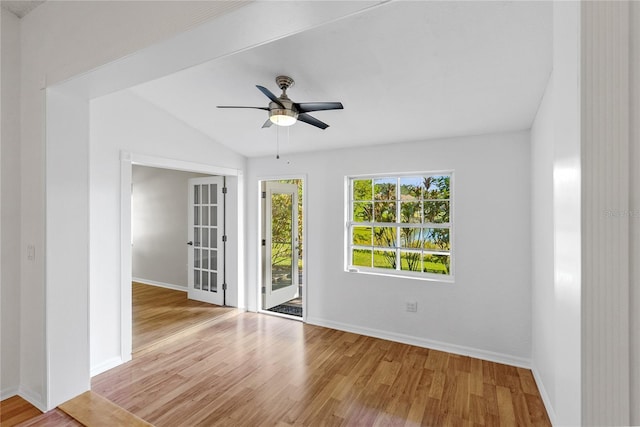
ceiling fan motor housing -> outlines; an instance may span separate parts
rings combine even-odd
[[[295,82],[294,81],[291,77],[282,75],[277,77],[276,77],[275,81],[280,89],[284,91],[293,86]]]

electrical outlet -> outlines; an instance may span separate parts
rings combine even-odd
[[[413,301],[415,302],[406,302],[406,311],[409,312],[417,312],[417,302]]]

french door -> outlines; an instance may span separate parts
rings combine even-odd
[[[265,199],[265,221],[264,225],[265,237],[263,241],[264,247],[264,280],[265,288],[263,296],[263,309],[268,309],[298,297],[299,293],[298,256],[298,188],[297,184],[286,184],[274,182],[266,182],[264,194]]]
[[[223,271],[224,261],[223,240],[224,200],[223,196],[224,178],[217,176],[212,177],[194,178],[189,180],[189,202],[188,251],[188,298],[217,305],[223,305]]]

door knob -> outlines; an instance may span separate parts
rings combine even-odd
[[[187,244],[187,245],[191,245],[192,247],[193,243],[192,241],[188,241]]]

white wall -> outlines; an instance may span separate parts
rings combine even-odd
[[[20,79],[20,54],[19,43],[20,34],[19,19],[14,15],[0,7],[1,23],[1,89],[1,150],[0,154],[1,162],[1,215],[1,245],[0,312],[1,316],[0,323],[0,400],[15,394],[19,388],[20,322],[20,264],[22,256],[26,254],[20,243],[20,171],[20,101],[19,97]]]
[[[528,132],[408,143],[284,156],[249,159],[247,183],[247,211],[249,307],[256,309],[256,285],[259,276],[256,263],[258,256],[258,179],[280,175],[307,174],[307,318],[309,322],[487,358],[523,365],[529,364],[531,329],[530,272],[530,160]],[[344,212],[345,176],[361,174],[440,170],[454,170],[455,237],[453,242],[456,259],[455,284],[351,273],[344,272],[345,217]],[[418,301],[418,313],[405,313],[406,301]]]
[[[46,254],[55,256],[45,264],[37,255],[32,267],[22,269],[22,282],[31,292],[29,299],[23,298],[23,314],[29,311],[29,317],[21,319],[22,347],[31,349],[22,360],[21,385],[32,384],[30,396],[20,393],[42,409],[49,409],[87,388],[89,376],[88,333],[88,261],[84,262],[89,248],[88,206],[89,202],[88,174],[89,100],[210,60],[231,54],[311,28],[374,5],[377,1],[339,2],[256,2],[185,32],[181,32],[212,17],[225,13],[233,4],[225,2],[118,2],[114,14],[110,2],[89,2],[76,9],[76,2],[47,2],[25,18],[22,42],[24,71],[22,85],[23,117],[29,117],[29,126],[22,126],[22,149],[29,162],[21,164],[23,189],[22,235],[25,241],[35,242],[36,253],[46,244]],[[238,171],[188,161],[183,169],[215,174],[235,175]],[[98,65],[107,49],[126,56],[86,73],[87,64]],[[239,192],[229,195],[228,201],[237,196],[237,205],[242,207],[244,182],[242,173],[230,180],[230,189],[235,185]],[[136,53],[127,55],[138,40],[149,43],[175,33],[179,34]],[[58,233],[58,225],[68,227],[71,218],[77,218],[80,225],[71,236]],[[131,156],[129,160],[123,159],[121,181],[130,183]],[[228,244],[242,254],[244,229],[238,226],[238,239]],[[242,301],[242,289],[230,288],[229,298]],[[77,268],[69,268],[64,276],[60,265],[66,265],[76,259]],[[176,168],[156,159],[147,165]],[[73,72],[82,72],[64,83],[54,84]],[[245,279],[240,267],[235,275],[239,284]],[[73,295],[73,310],[65,310],[69,305],[66,295]],[[75,339],[69,339],[69,329],[79,333]],[[282,15],[291,18],[272,26]],[[240,209],[236,220],[241,224],[244,212]],[[121,222],[121,232],[126,233],[129,227]],[[46,242],[44,237],[45,219],[48,225]],[[128,256],[123,255],[122,264],[130,263]],[[128,198],[120,200],[123,205],[131,205]],[[130,297],[124,291],[120,296],[123,300]],[[47,168],[43,168],[46,148]],[[47,133],[44,137],[45,112]],[[122,320],[123,334],[127,323]],[[126,356],[124,344],[120,351]]]
[[[66,347],[53,336],[49,337],[49,347],[72,353],[75,357],[55,358],[62,364],[56,365],[46,360],[47,346],[45,331],[47,322],[57,321],[50,326],[53,333],[64,330],[59,323],[72,324],[88,323],[83,317],[88,313],[86,301],[79,305],[74,316],[45,318],[45,312],[56,313],[57,305],[64,306],[64,290],[53,285],[47,291],[53,298],[45,300],[45,212],[49,216],[54,229],[59,218],[45,210],[45,148],[67,154],[64,149],[45,139],[45,93],[42,89],[78,74],[84,73],[109,61],[129,55],[141,48],[165,39],[227,12],[239,4],[230,2],[178,2],[150,1],[146,2],[46,2],[21,20],[21,106],[15,105],[21,112],[21,221],[12,222],[12,226],[20,229],[22,249],[31,244],[35,249],[35,260],[21,262],[21,287],[30,291],[21,298],[20,335],[21,339],[20,394],[41,409],[50,409],[65,399],[66,395],[46,388],[48,384],[60,379],[49,376],[51,370],[63,372],[80,365],[76,362],[82,355],[77,350],[84,346],[83,338],[78,338],[77,347]],[[82,88],[91,93],[121,84],[123,79],[141,77],[130,69],[119,78],[94,79]],[[52,176],[49,184],[61,190],[61,195],[81,199],[89,194],[79,187],[58,188],[61,183]],[[87,249],[82,239],[88,240],[88,234],[79,229],[73,241],[67,240],[68,246],[83,254]],[[74,295],[80,295],[87,291],[83,265],[74,275],[72,288],[84,284]],[[88,163],[75,155],[68,155],[69,166],[62,160],[60,169],[51,164],[55,173],[77,164],[86,168]],[[60,119],[72,131],[89,129],[82,121]],[[87,143],[88,136],[73,141],[79,150]],[[69,253],[65,248],[51,246],[54,252]],[[70,376],[59,381],[68,384],[75,383],[74,379]],[[53,115],[48,115],[46,122],[53,124]],[[87,381],[80,381],[75,387],[84,387]],[[156,64],[155,70],[168,70]],[[79,217],[89,216],[82,212],[76,212]],[[48,240],[48,245],[54,245],[59,242]],[[145,67],[138,63],[137,71]],[[60,212],[65,217],[74,215]]]
[[[90,230],[91,236],[90,253],[91,315],[91,370],[98,373],[103,366],[108,366],[118,362],[121,356],[120,327],[120,292],[121,276],[120,259],[121,253],[120,240],[121,218],[120,202],[121,198],[121,164],[120,159],[122,151],[219,166],[243,170],[245,161],[244,157],[213,141],[162,111],[128,92],[121,92],[94,100],[91,104],[90,183]],[[229,270],[239,262],[228,256]]]
[[[630,22],[631,35],[630,44],[630,133],[630,211],[634,214],[630,215],[630,234],[631,238],[630,265],[631,269],[630,274],[630,365],[631,369],[630,376],[630,395],[631,409],[630,420],[632,425],[640,425],[640,262],[637,262],[640,258],[640,3],[631,1],[630,6],[631,15]]]
[[[134,280],[139,279],[146,283],[155,283],[186,289],[188,285],[187,265],[188,191],[188,180],[206,175],[195,173],[134,165],[132,171],[133,186],[132,198],[132,272]]]
[[[554,7],[554,70],[532,129],[532,215],[533,270],[532,315],[533,321],[532,364],[538,385],[553,423],[559,425],[580,425],[582,408],[581,287],[581,245],[580,90],[580,59],[579,52],[580,24],[580,5],[575,2],[555,2]]]
[[[551,418],[555,419],[553,412],[555,397],[555,382],[556,372],[554,368],[555,342],[554,334],[555,328],[554,251],[554,213],[553,180],[554,148],[554,131],[553,76],[551,76],[531,130],[531,141],[532,225],[531,229],[532,255],[532,368]]]

